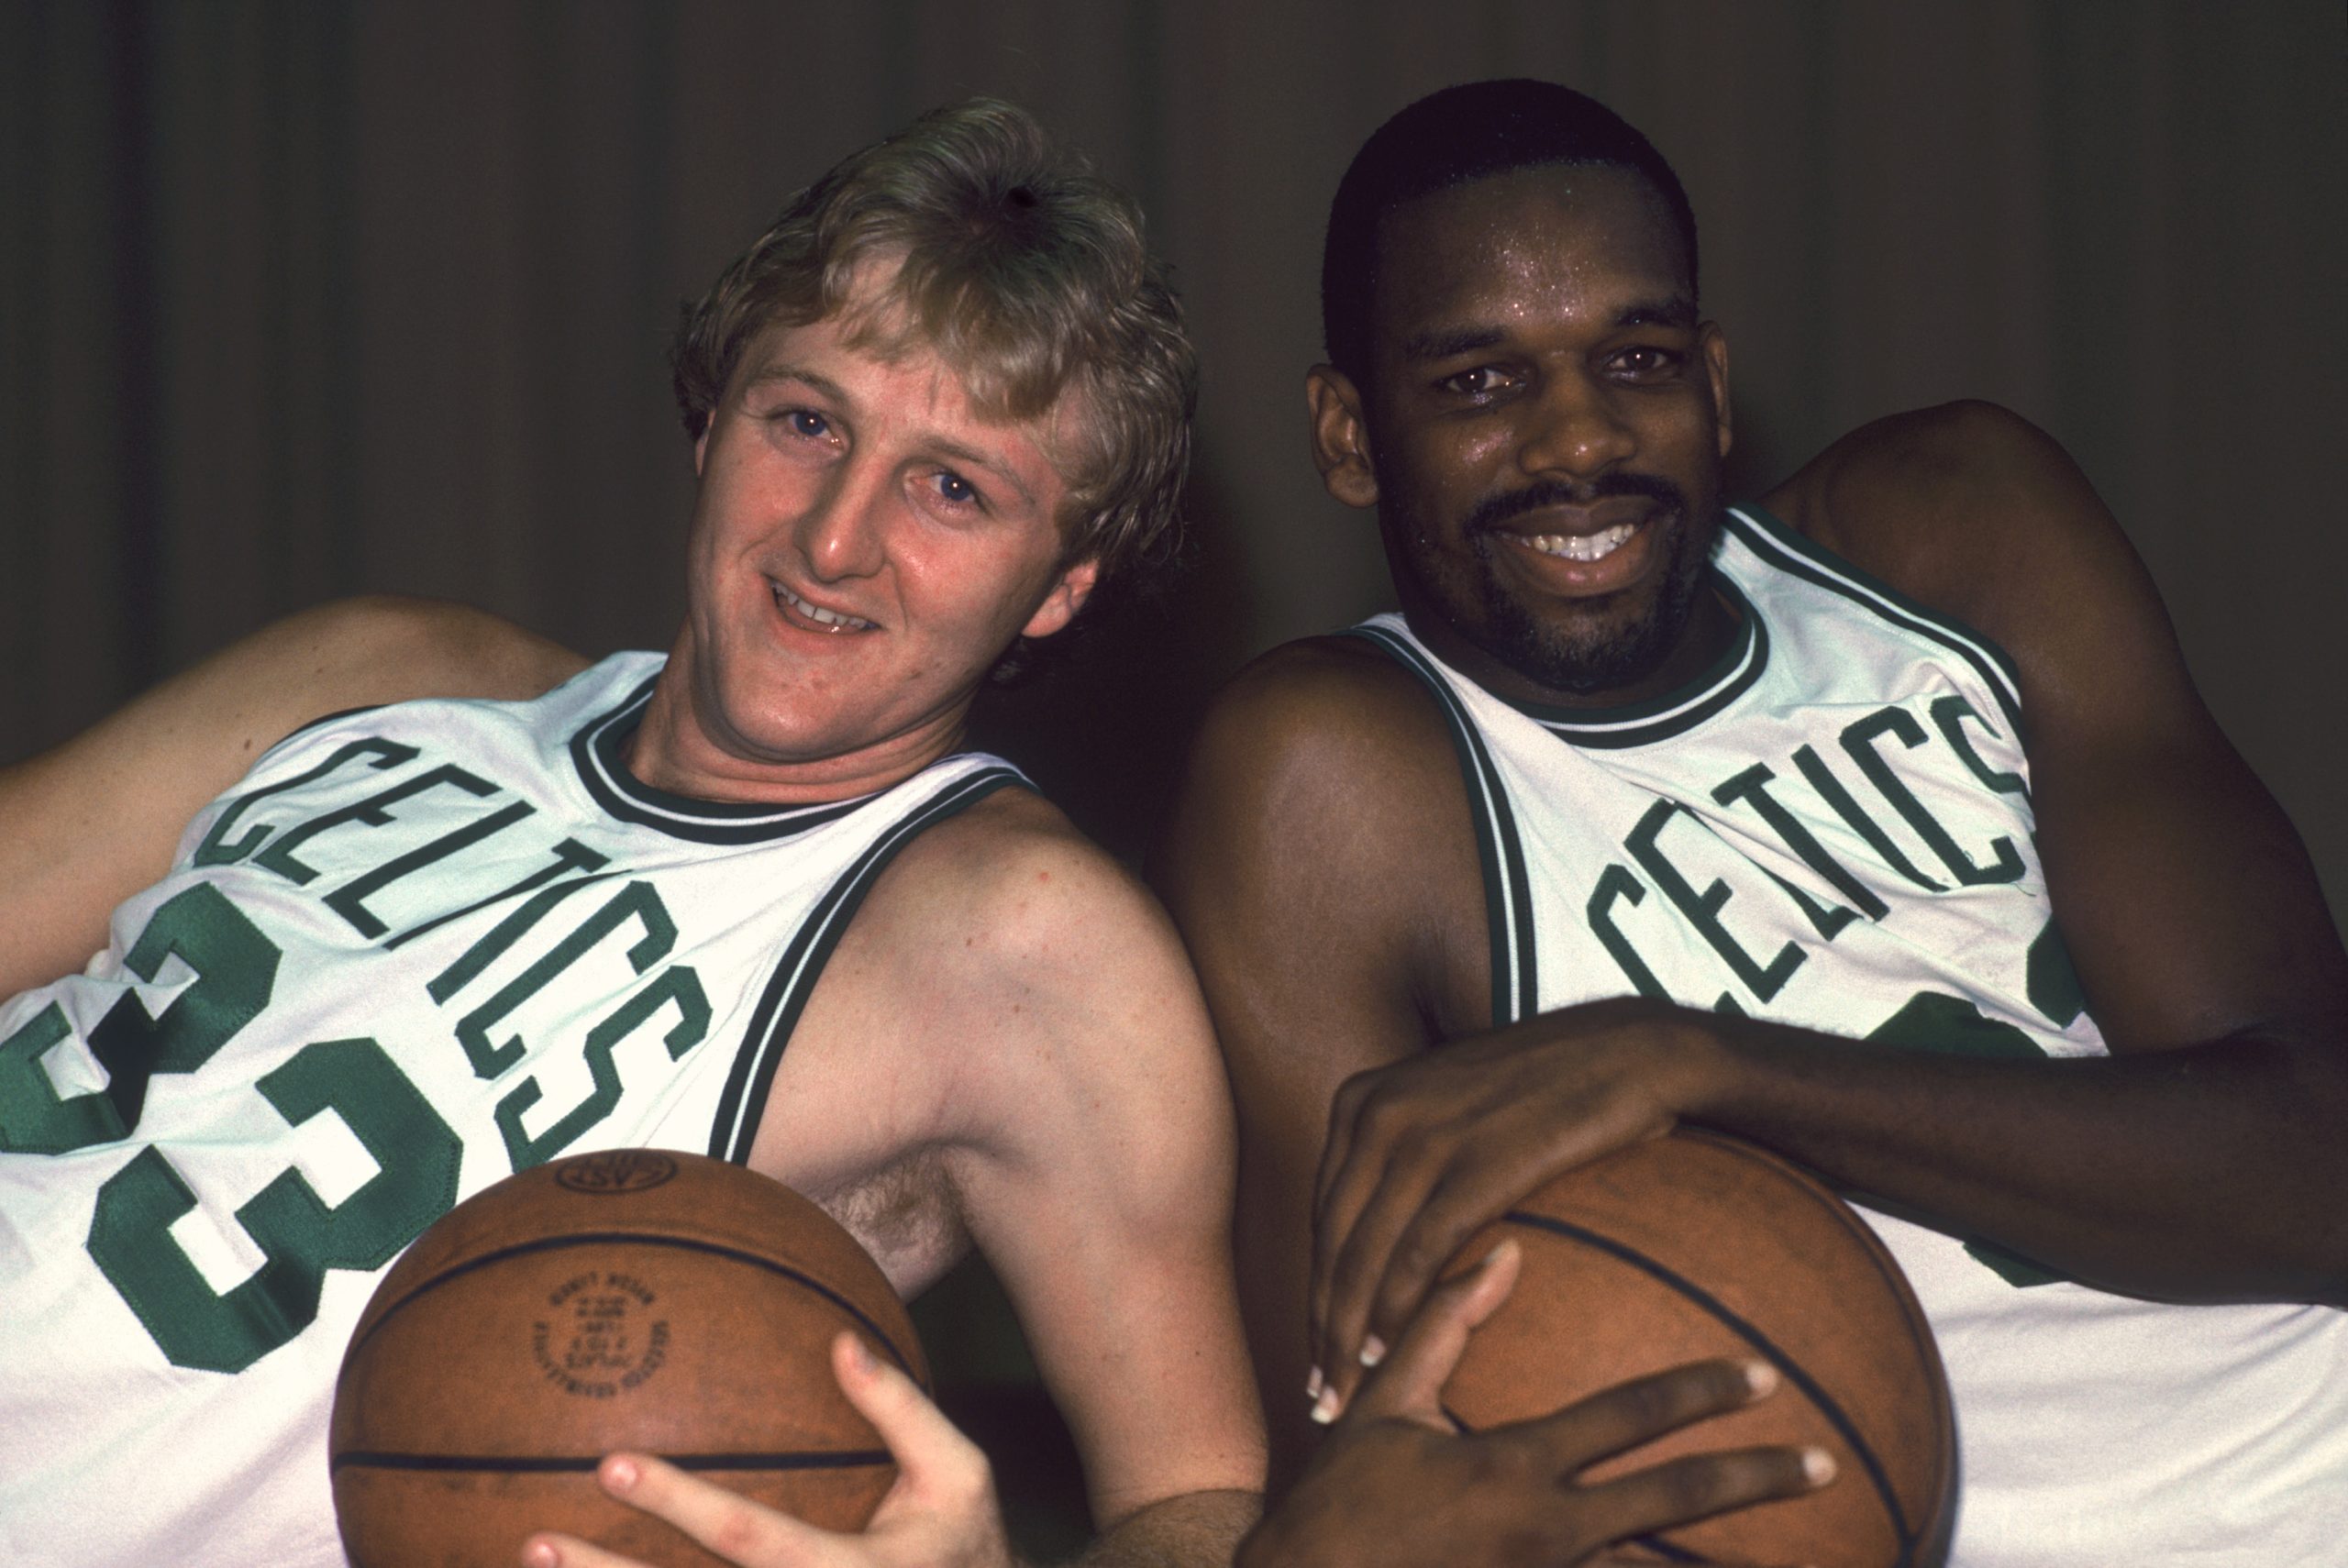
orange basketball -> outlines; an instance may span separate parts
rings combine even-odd
[[[847,1233],[812,1203],[772,1180],[724,1162],[676,1152],[637,1150],[575,1155],[515,1176],[461,1203],[426,1231],[385,1275],[354,1332],[338,1380],[329,1438],[334,1495],[343,1541],[355,1568],[510,1568],[534,1529],[559,1529],[655,1564],[700,1567],[720,1562],[671,1527],[608,1499],[593,1478],[599,1458],[615,1448],[655,1453],[725,1486],[826,1528],[855,1529],[867,1520],[895,1475],[878,1434],[838,1391],[828,1345],[846,1328],[925,1384],[926,1374],[910,1322],[880,1269]]]
[[[1640,1542],[1656,1562],[1740,1564],[1807,1563],[1821,1568],[1909,1568],[1939,1561],[1948,1520],[1955,1443],[1948,1392],[1931,1330],[1897,1264],[1862,1220],[1817,1181],[1773,1154],[1730,1138],[1686,1129],[1572,1170],[1531,1195],[1460,1254],[1463,1261],[1482,1257],[1503,1235],[1520,1240],[1524,1267],[1508,1300],[1477,1333],[1445,1391],[1445,1408],[1470,1430],[1538,1416],[1629,1378],[1709,1358],[1763,1359],[1782,1375],[1777,1392],[1754,1406],[1675,1431],[1587,1473],[1594,1480],[1683,1453],[1767,1444],[1819,1445],[1834,1456],[1838,1477],[1822,1490],[1717,1516]]]

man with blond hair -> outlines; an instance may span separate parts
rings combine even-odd
[[[687,317],[675,368],[696,471],[685,621],[669,652],[581,660],[458,612],[375,603],[293,621],[156,691],[69,745],[6,775],[0,1022],[0,1264],[11,1320],[0,1344],[0,1531],[15,1557],[60,1563],[339,1564],[324,1441],[335,1371],[356,1314],[401,1248],[468,1193],[559,1154],[638,1144],[692,1149],[748,1165],[822,1202],[910,1297],[978,1246],[1006,1285],[1084,1457],[1102,1561],[1220,1562],[1254,1515],[1263,1453],[1227,1264],[1232,1133],[1217,1055],[1178,942],[1146,892],[1000,760],[959,749],[973,694],[1012,645],[1064,628],[1102,575],[1147,554],[1175,517],[1195,380],[1191,350],[1132,202],[1054,148],[1021,111],[981,102],[941,112],[848,159],[803,193]],[[1005,1550],[983,1463],[901,1376],[842,1350],[837,1375],[900,1452],[903,1478],[867,1537],[834,1543],[882,1562],[1000,1561]],[[687,1477],[639,1456],[604,1467],[621,1495],[707,1499]],[[604,1561],[581,1543],[545,1537],[532,1562]]]

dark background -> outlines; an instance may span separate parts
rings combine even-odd
[[[1964,395],[2005,402],[2073,450],[2150,561],[2211,707],[2300,825],[2336,903],[2348,884],[2336,597],[2347,553],[2333,469],[2348,434],[2348,23],[2338,2],[1592,0],[1370,5],[1327,0],[874,0],[839,5],[435,0],[181,5],[0,0],[0,762],[51,745],[144,685],[281,613],[361,590],[464,597],[589,651],[667,644],[677,614],[689,471],[662,358],[675,314],[814,174],[934,103],[981,92],[1024,102],[1139,194],[1178,275],[1206,367],[1188,568],[1159,593],[1105,604],[1056,679],[989,703],[980,726],[1120,854],[1135,855],[1202,694],[1251,653],[1379,608],[1387,591],[1370,523],[1325,498],[1306,459],[1300,376],[1317,353],[1316,265],[1325,201],[1354,147],[1388,113],[1439,84],[1493,74],[1544,74],[1592,91],[1644,128],[1679,169],[1703,225],[1705,304],[1733,341],[1740,486],[1757,491],[1865,418]],[[1015,1408],[1025,1364],[977,1276],[960,1275],[923,1320],[975,1426]]]

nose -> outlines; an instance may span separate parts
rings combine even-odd
[[[834,581],[871,576],[878,570],[885,553],[883,533],[892,484],[889,474],[851,460],[835,469],[830,482],[822,487],[795,524],[794,539],[815,581]]]
[[[1636,450],[1635,434],[1616,405],[1612,390],[1582,372],[1557,372],[1545,377],[1537,397],[1531,402],[1518,447],[1517,465],[1529,477],[1591,478],[1631,457]]]

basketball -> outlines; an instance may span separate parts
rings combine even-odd
[[[1637,1549],[1656,1562],[1739,1564],[1803,1562],[1821,1568],[1899,1568],[1933,1563],[1944,1548],[1955,1454],[1950,1400],[1929,1325],[1893,1260],[1861,1218],[1813,1178],[1763,1149],[1707,1132],[1685,1129],[1571,1170],[1532,1194],[1461,1253],[1460,1265],[1480,1258],[1505,1235],[1520,1241],[1523,1267],[1508,1300],[1476,1333],[1445,1392],[1445,1409],[1468,1430],[1537,1417],[1632,1377],[1711,1357],[1765,1360],[1782,1376],[1776,1392],[1750,1407],[1674,1431],[1584,1473],[1592,1481],[1689,1452],[1775,1444],[1818,1445],[1834,1457],[1837,1478],[1821,1490],[1716,1516],[1643,1540]]]
[[[354,1331],[338,1382],[328,1446],[341,1539],[355,1568],[511,1568],[533,1530],[558,1529],[666,1568],[720,1562],[676,1529],[610,1499],[593,1479],[599,1459],[620,1447],[656,1454],[728,1488],[831,1529],[860,1528],[892,1482],[895,1469],[879,1437],[839,1391],[829,1361],[830,1342],[845,1328],[926,1386],[925,1369],[908,1319],[880,1271],[852,1238],[816,1206],[776,1182],[732,1165],[680,1152],[637,1150],[576,1155],[515,1175],[458,1205],[419,1237],[382,1279]]]

